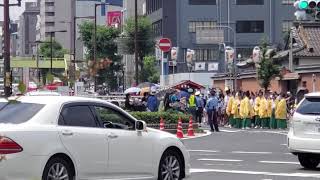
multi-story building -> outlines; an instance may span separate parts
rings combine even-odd
[[[134,81],[135,76],[135,59],[134,55],[124,55],[123,62],[123,63],[125,66],[125,86],[130,87],[135,84],[135,79]],[[133,0],[124,0],[123,3],[123,8],[124,8],[123,12],[124,20],[124,25],[126,22],[129,18],[133,18],[135,15],[135,1]],[[139,16],[144,15],[146,15],[146,0],[138,0],[137,3],[137,12]]]
[[[73,19],[75,12],[75,0],[40,0],[40,37],[41,41],[48,40],[51,36],[58,42],[66,49],[72,49],[72,41],[73,35],[72,37],[73,31],[72,32],[73,24]],[[56,31],[67,31],[65,32],[54,32]]]
[[[146,0],[146,10],[147,16],[151,18],[154,34],[156,39],[163,37],[170,38],[174,47],[178,47],[178,54],[176,68],[172,62],[165,65],[169,67],[169,75],[164,80],[168,86],[182,80],[192,80],[207,86],[212,86],[212,82],[210,79],[214,74],[225,71],[225,46],[233,46],[236,42],[236,57],[246,58],[250,56],[254,47],[260,44],[261,40],[267,38],[270,44],[279,47],[283,47],[283,38],[290,27],[294,18],[294,8],[292,4],[296,0],[182,0]],[[189,49],[194,50],[194,54],[192,58],[192,66],[188,68],[187,58],[186,53]]]
[[[37,39],[36,38],[37,33],[36,31],[36,27],[38,18],[37,17],[40,13],[40,8],[38,3],[36,2],[26,2],[25,5],[25,10],[21,16],[19,17],[18,36],[19,36],[18,43],[17,55],[20,56],[30,56],[35,55],[35,52],[34,52],[36,44],[35,43]]]
[[[109,3],[109,5],[103,6],[97,6],[97,24],[100,25],[106,25],[107,23],[107,12],[114,11],[121,11],[122,9],[122,0],[76,0],[76,17],[90,17],[94,16],[94,12],[95,4],[102,3]],[[83,60],[84,58],[84,53],[85,51],[83,43],[79,38],[79,31],[78,26],[85,21],[93,21],[93,19],[85,19],[81,18],[83,19],[77,19],[76,22],[77,25],[76,28],[76,57],[77,60]]]

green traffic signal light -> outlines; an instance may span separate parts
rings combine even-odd
[[[302,1],[300,1],[299,6],[300,9],[304,10],[308,8],[308,1],[304,0]]]

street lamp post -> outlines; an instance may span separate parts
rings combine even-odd
[[[4,21],[3,25],[4,35],[4,50],[3,54],[4,62],[4,89],[5,97],[9,97],[11,94],[11,86],[12,82],[11,77],[10,56],[10,26],[9,7],[12,6],[21,6],[21,0],[17,0],[17,4],[11,4],[10,5],[9,0],[3,0],[3,4],[0,4],[0,6],[3,6],[4,11]]]
[[[73,40],[72,44],[73,42],[73,48],[71,52],[70,50],[70,55],[73,50],[72,56],[73,54],[73,59],[71,60],[73,71],[72,78],[75,82],[76,80],[76,63],[78,62],[80,62],[76,60],[76,45],[77,35],[76,37],[77,29],[77,19],[93,19],[96,17],[92,16],[83,16],[79,17],[75,16],[73,20]],[[59,22],[62,23],[69,23],[71,24],[72,22],[62,21]]]

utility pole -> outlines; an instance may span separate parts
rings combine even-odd
[[[9,0],[3,0],[3,4],[0,4],[0,6],[3,6],[4,12],[4,22],[3,26],[4,34],[4,50],[3,54],[4,62],[4,89],[5,97],[10,97],[11,95],[11,88],[12,90],[11,84],[12,84],[11,80],[11,76],[10,57],[10,26],[9,7],[12,6],[21,6],[21,0],[16,0],[19,2],[16,4],[9,4]]]
[[[136,79],[135,77],[136,81],[135,80],[137,86],[139,82],[139,72],[138,51],[138,13],[137,4],[137,0],[135,0],[135,41],[134,39],[135,47],[135,73]]]

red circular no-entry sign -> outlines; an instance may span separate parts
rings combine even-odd
[[[159,40],[159,47],[161,51],[166,52],[170,51],[171,49],[171,40],[167,38],[163,38]]]

